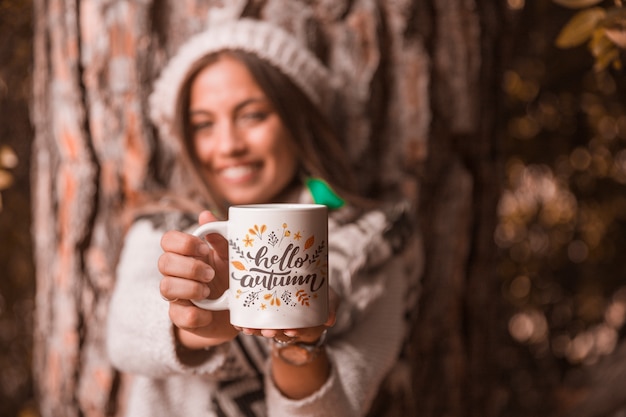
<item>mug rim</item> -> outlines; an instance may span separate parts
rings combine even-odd
[[[327,208],[325,205],[312,203],[264,203],[260,204],[250,204],[234,205],[229,207],[229,212],[231,209],[236,210],[242,209],[247,210],[265,211],[269,210],[302,211],[325,209]]]

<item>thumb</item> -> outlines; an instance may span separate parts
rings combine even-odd
[[[211,212],[207,210],[201,211],[198,217],[198,221],[200,225],[210,222],[216,221],[218,220],[216,216]]]

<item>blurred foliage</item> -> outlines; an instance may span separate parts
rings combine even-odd
[[[554,415],[540,406],[548,403],[573,401],[574,393],[568,398],[557,395],[570,376],[612,354],[624,338],[626,317],[626,259],[621,252],[626,245],[626,76],[622,69],[624,46],[614,34],[623,31],[626,16],[620,2],[607,9],[598,6],[599,0],[554,0],[527,2],[513,9],[518,26],[525,36],[517,36],[511,63],[504,76],[503,87],[508,103],[508,115],[502,141],[506,154],[506,188],[499,202],[499,223],[493,236],[501,252],[499,271],[503,281],[502,295],[515,311],[509,321],[509,332],[513,339],[527,347],[528,356],[520,361],[512,372],[513,381],[525,381],[517,386],[517,402],[527,415]],[[570,8],[587,8],[572,17]],[[588,48],[573,48],[586,43]]]
[[[35,282],[30,231],[29,162],[33,132],[29,119],[30,75],[32,56],[32,4],[30,0],[0,0],[0,370],[0,416],[37,416],[37,409],[34,398],[31,369],[33,316]]]
[[[622,69],[622,62],[620,58],[620,49],[626,49],[626,10],[622,5],[622,0],[614,0],[614,6],[609,8],[599,7],[589,7],[600,4],[604,0],[553,0],[556,4],[573,9],[585,9],[575,14],[561,30],[556,40],[556,45],[561,48],[572,48],[587,43],[588,49],[594,58],[594,70],[599,71],[605,70],[610,64],[616,69]]]

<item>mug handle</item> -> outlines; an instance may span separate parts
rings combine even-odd
[[[211,299],[189,300],[198,307],[208,310],[216,311],[229,309],[229,289],[228,289],[217,299]],[[217,222],[212,222],[201,225],[191,233],[195,236],[202,238],[206,235],[212,233],[216,233],[221,235],[227,239],[227,221],[215,221]]]

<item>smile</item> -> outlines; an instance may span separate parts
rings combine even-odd
[[[224,179],[230,181],[240,181],[245,180],[256,173],[259,169],[258,164],[249,164],[245,165],[240,165],[224,168],[219,171],[219,175]]]

